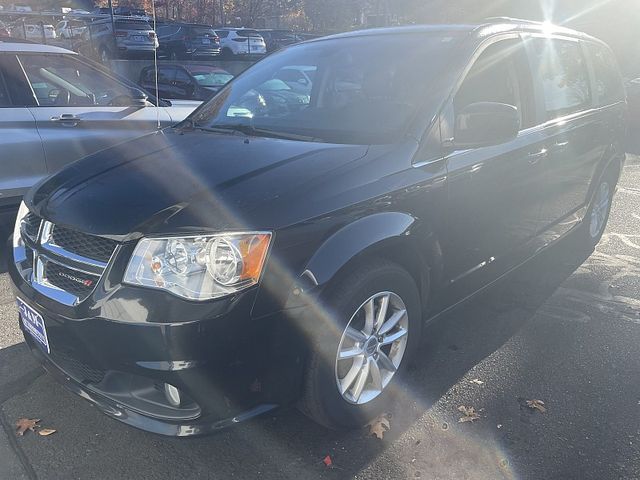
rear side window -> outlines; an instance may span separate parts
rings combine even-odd
[[[588,71],[582,51],[580,43],[576,41],[542,38],[535,38],[531,40],[534,77],[539,79],[542,84],[547,119],[552,119],[578,112],[587,108],[591,105],[591,95]]]
[[[220,31],[216,31],[217,35],[221,38],[225,38],[228,37],[229,33],[229,31],[223,30],[218,30]]]
[[[595,78],[594,81],[594,95],[598,106],[604,106],[624,100],[624,88],[617,64],[611,51],[603,46],[595,44],[587,44],[587,49],[592,60]]]

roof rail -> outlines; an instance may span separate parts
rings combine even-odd
[[[506,22],[515,23],[522,23],[526,24],[539,25],[543,23],[539,21],[530,20],[526,19],[515,18],[504,16],[497,16],[495,17],[489,17],[484,19],[488,23]]]

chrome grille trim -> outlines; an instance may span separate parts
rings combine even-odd
[[[23,278],[38,292],[64,305],[75,306],[90,296],[94,291],[109,263],[83,256],[55,244],[52,240],[52,233],[56,226],[49,221],[41,220],[36,238],[32,238],[25,230],[22,224],[20,231],[26,247],[18,247],[25,252],[14,252],[14,258]],[[51,279],[47,278],[48,265],[53,265],[54,274],[60,276]],[[120,248],[116,243],[109,262]],[[31,253],[32,259],[25,255],[27,250]],[[78,288],[72,288],[76,285],[67,282],[78,282]],[[66,280],[68,291],[58,285],[65,286]],[[33,231],[33,224],[29,225]]]

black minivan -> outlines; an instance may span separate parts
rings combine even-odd
[[[292,46],[265,59],[240,75],[177,127],[162,130],[87,157],[35,186],[21,205],[13,240],[13,260],[10,270],[20,312],[20,324],[32,352],[58,380],[114,418],[149,431],[178,437],[207,433],[285,405],[295,404],[319,423],[333,428],[362,425],[403,391],[403,372],[418,347],[424,322],[483,289],[567,234],[584,248],[593,248],[603,233],[623,161],[626,106],[621,77],[609,47],[594,38],[560,27],[501,19],[481,26],[417,26],[346,33]],[[284,67],[305,71],[312,84],[301,95],[276,77]]]

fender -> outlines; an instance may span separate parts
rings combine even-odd
[[[304,297],[314,297],[322,292],[340,272],[345,267],[359,256],[384,250],[384,254],[398,257],[407,256],[411,259],[410,265],[402,265],[411,268],[413,276],[418,276],[422,295],[425,300],[431,282],[438,283],[442,272],[441,250],[435,236],[425,227],[425,223],[406,213],[398,212],[384,212],[374,214],[361,218],[337,231],[318,248],[300,275],[287,304],[288,309],[305,302]]]

